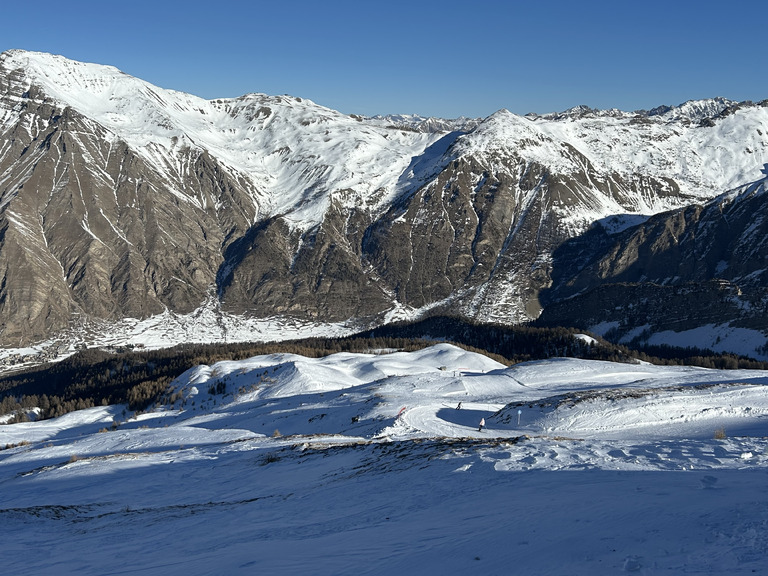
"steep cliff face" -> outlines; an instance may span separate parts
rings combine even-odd
[[[756,243],[765,226],[744,220],[757,206],[738,212],[723,197],[719,208],[691,207],[670,217],[649,220],[644,228],[616,235],[629,219],[701,203],[751,178],[768,159],[768,107],[718,99],[635,113],[578,108],[556,115],[521,117],[502,110],[482,121],[347,116],[300,98],[252,94],[234,99],[208,101],[159,88],[105,66],[80,63],[45,54],[13,51],[0,55],[0,343],[16,345],[42,339],[83,319],[143,318],[168,310],[185,315],[214,294],[221,311],[259,317],[288,316],[313,321],[357,321],[365,325],[435,311],[506,323],[536,319],[542,309],[604,282],[703,281],[717,276],[742,285],[765,286],[764,245]],[[589,227],[605,221],[605,230]]]

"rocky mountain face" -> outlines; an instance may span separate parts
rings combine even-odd
[[[436,311],[507,323],[527,320],[602,283],[638,283],[649,260],[664,262],[666,286],[719,277],[740,285],[765,286],[764,247],[755,245],[757,256],[750,260],[741,248],[749,229],[737,239],[722,222],[735,201],[723,208],[721,221],[710,199],[754,179],[768,159],[768,106],[715,99],[645,112],[597,111],[582,107],[556,115],[520,117],[503,110],[481,121],[348,116],[298,98],[253,94],[234,99],[208,101],[153,86],[109,67],[80,63],[45,54],[13,51],[0,54],[0,344],[19,345],[42,339],[83,319],[143,318],[166,310],[188,314],[213,294],[223,311],[260,317],[284,316],[315,321],[355,321],[364,326]],[[671,225],[665,241],[676,249],[652,250],[626,228],[633,220],[676,209],[675,216],[657,216],[642,224],[646,239]],[[699,226],[715,230],[705,264],[684,264],[686,257],[701,261],[702,240],[691,249],[684,233]],[[659,218],[678,219],[667,226]]]
[[[546,306],[539,322],[555,325],[565,324],[590,328],[602,326],[614,339],[636,344],[646,343],[656,333],[666,330],[682,332],[707,325],[720,325],[765,331],[768,317],[768,180],[764,179],[718,197],[703,205],[695,205],[650,217],[647,221],[615,234],[610,233],[610,221],[596,224],[587,232],[562,244],[553,254],[553,284],[541,294]]]
[[[168,307],[184,312],[194,310],[205,296],[221,260],[221,248],[246,231],[255,216],[255,209],[244,183],[221,168],[219,161],[206,153],[179,151],[177,158],[191,185],[169,181],[126,143],[116,140],[104,128],[75,109],[54,102],[33,87],[20,91],[23,86],[10,82],[5,85],[4,100],[10,103],[15,122],[5,125],[2,135],[2,195],[0,217],[0,310],[3,318],[2,337],[5,343],[28,342],[67,326],[74,314],[108,319],[155,314]],[[180,200],[178,191],[191,188],[198,206]]]

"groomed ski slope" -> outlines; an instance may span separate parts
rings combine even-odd
[[[3,572],[103,574],[153,573],[174,574],[244,573],[297,574],[473,573],[496,574],[751,574],[764,572],[768,543],[768,374],[756,371],[726,371],[562,359],[526,363],[507,368],[483,356],[442,344],[414,353],[338,354],[320,359],[280,354],[193,368],[172,384],[179,400],[135,417],[120,406],[93,408],[51,420],[0,427],[0,456],[0,537],[4,543]]]

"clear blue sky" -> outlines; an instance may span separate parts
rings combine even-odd
[[[764,1],[749,0],[724,2],[676,0],[631,2],[538,0],[406,1],[369,2],[365,0],[184,1],[180,2],[133,0],[128,2],[39,0],[33,3],[7,2],[0,9],[0,51],[17,48],[55,53],[77,60],[107,64],[158,85],[210,98],[238,96],[250,92],[296,95],[349,114],[413,113],[446,117],[486,116],[503,107],[517,113],[559,111],[575,105],[632,110],[716,96],[755,101],[768,98],[768,52],[763,41],[767,9]]]

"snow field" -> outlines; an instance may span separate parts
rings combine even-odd
[[[0,536],[4,543],[3,569],[82,574],[163,573],[170,574],[243,573],[388,574],[393,570],[445,573],[606,574],[628,572],[646,574],[691,572],[745,574],[761,569],[768,549],[766,498],[768,462],[768,376],[759,371],[724,371],[557,359],[505,367],[485,357],[443,343],[415,353],[337,354],[316,360],[283,353],[193,368],[172,384],[183,400],[134,417],[119,406],[92,408],[47,421],[0,426],[0,457]],[[223,393],[209,392],[222,383]],[[488,426],[478,432],[480,417]]]

